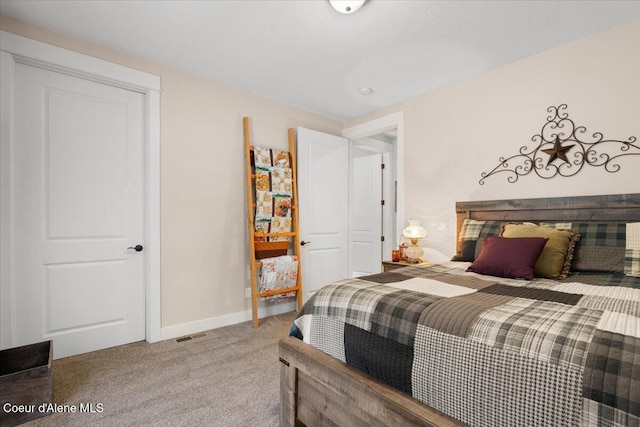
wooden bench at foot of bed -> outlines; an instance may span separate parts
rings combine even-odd
[[[459,422],[405,394],[390,387],[352,367],[293,337],[287,337],[280,341],[279,350],[281,378],[280,389],[280,426],[415,426],[462,426]]]

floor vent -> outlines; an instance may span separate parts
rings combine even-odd
[[[176,339],[176,343],[177,341],[178,343],[188,341],[194,339],[201,338],[207,336],[207,334],[203,332],[204,333],[199,333],[194,335],[181,337]]]

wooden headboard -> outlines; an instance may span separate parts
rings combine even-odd
[[[456,202],[457,226],[456,241],[465,218],[480,220],[515,221],[553,221],[557,222],[566,221],[624,221],[633,222],[640,221],[640,193],[630,194],[567,197],[526,199]]]

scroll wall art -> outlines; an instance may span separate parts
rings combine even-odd
[[[551,105],[547,110],[550,114],[540,132],[532,137],[534,147],[523,146],[519,148],[519,153],[509,157],[500,157],[498,165],[490,171],[482,173],[478,184],[484,185],[486,179],[500,173],[506,173],[508,182],[515,183],[519,178],[532,172],[544,179],[549,179],[556,176],[569,177],[575,175],[586,166],[603,167],[608,173],[614,173],[619,171],[621,167],[617,160],[621,157],[626,156],[640,155],[640,147],[636,143],[636,136],[631,136],[626,140],[605,139],[603,133],[595,132],[589,138],[586,127],[576,125],[566,111],[568,105],[562,104],[557,107]]]

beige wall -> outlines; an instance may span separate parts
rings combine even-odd
[[[496,167],[499,157],[515,154],[544,124],[549,106],[567,103],[570,117],[591,132],[602,131],[607,138],[624,139],[632,135],[640,137],[640,19],[502,67],[475,78],[451,85],[344,124],[178,71],[0,16],[0,29],[158,75],[162,78],[161,116],[161,150],[162,326],[167,327],[244,312],[250,308],[243,291],[249,281],[242,129],[241,120],[244,115],[251,116],[254,143],[286,147],[286,128],[302,126],[338,135],[340,130],[397,111],[405,111],[405,150],[404,167],[406,219],[419,219],[428,227],[427,257],[446,260],[454,252],[454,201],[471,200],[640,192],[640,156],[621,159],[621,171],[612,175],[596,168],[586,168],[574,177],[543,180],[532,175],[520,178],[516,184],[507,183],[504,176],[496,175],[479,186],[480,173]]]
[[[250,301],[244,298],[244,289],[249,283],[249,257],[247,231],[242,116],[251,117],[253,143],[287,148],[287,128],[301,126],[339,135],[342,126],[340,122],[313,114],[185,73],[8,18],[0,15],[0,29],[33,39],[158,75],[162,79],[161,109],[161,217],[162,265],[161,270],[162,326],[165,327],[236,314],[250,309]]]
[[[428,226],[428,238],[422,242],[428,257],[439,260],[450,258],[455,249],[455,201],[481,200],[640,192],[640,155],[620,159],[621,170],[617,173],[607,173],[602,168],[586,167],[577,175],[567,178],[557,177],[546,180],[533,175],[522,176],[516,183],[508,183],[504,174],[491,177],[482,186],[478,182],[482,172],[488,172],[498,165],[499,157],[517,154],[519,147],[532,144],[531,137],[539,132],[547,117],[547,107],[567,103],[569,116],[576,124],[586,126],[589,135],[599,130],[608,139],[626,139],[633,135],[640,139],[640,20],[635,20],[611,29],[541,53],[499,68],[478,77],[433,91],[381,111],[345,123],[343,127],[350,127],[384,115],[403,110],[405,114],[404,174],[406,219],[418,219]]]

